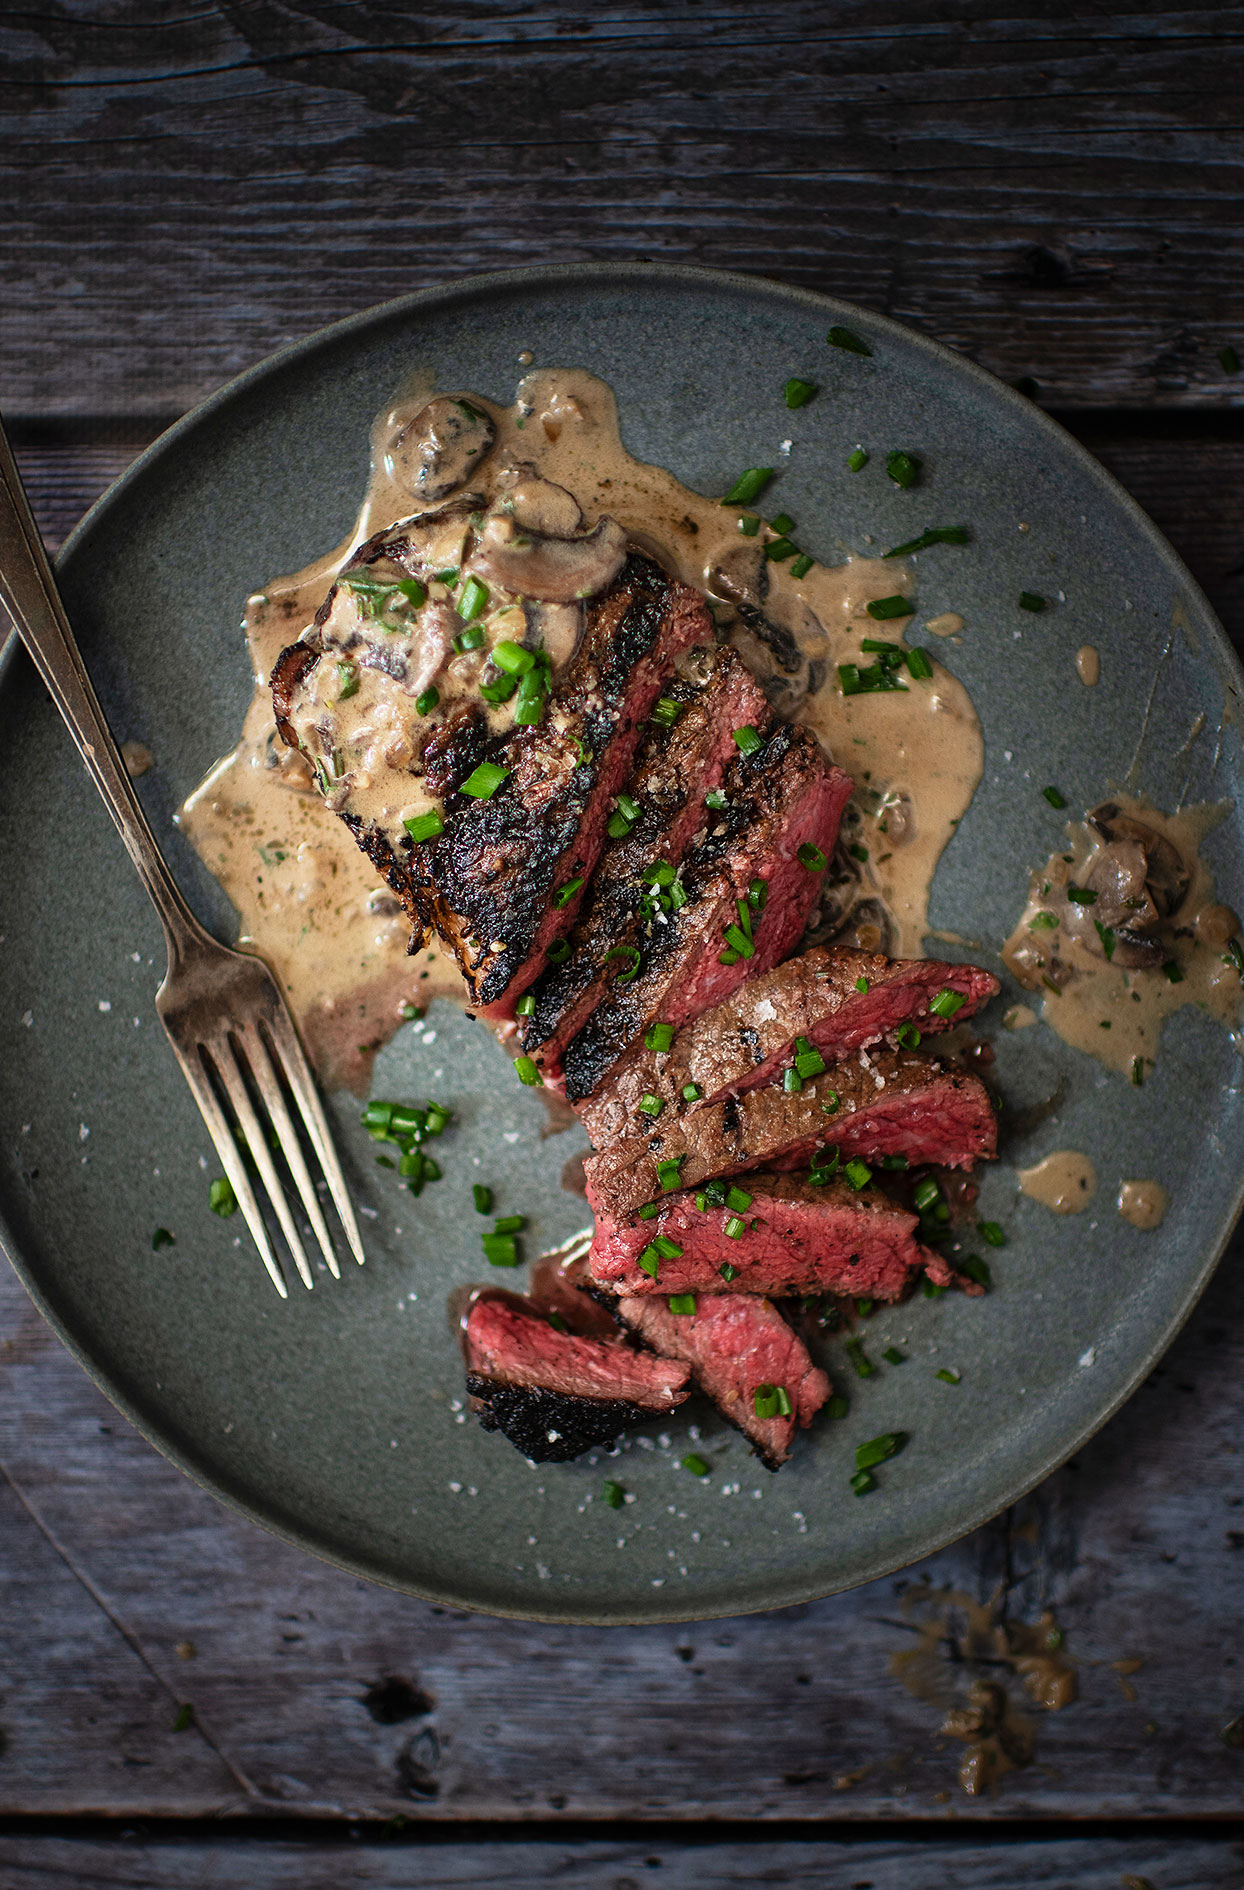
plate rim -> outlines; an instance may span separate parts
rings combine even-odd
[[[1147,513],[1107,468],[1043,408],[973,360],[897,319],[829,294],[762,274],[680,263],[632,261],[526,265],[465,275],[384,301],[293,340],[228,380],[160,433],[100,495],[66,537],[54,564],[70,563],[131,485],[199,426],[270,376],[379,324],[499,292],[553,290],[559,285],[703,284],[707,289],[773,298],[833,320],[844,317],[923,352],[940,367],[965,378],[987,399],[1022,414],[1108,491],[1199,611],[1220,669],[1244,696],[1244,665],[1199,583]],[[820,1578],[789,1581],[770,1597],[688,1610],[662,1598],[637,1611],[499,1605],[462,1597],[456,1590],[401,1580],[265,1512],[195,1461],[159,1424],[148,1419],[77,1340],[30,1275],[12,1230],[0,1210],[0,1250],[55,1336],[106,1398],[167,1461],[229,1510],[300,1551],[353,1576],[424,1601],[497,1618],[569,1626],[653,1626],[727,1618],[800,1606],[883,1579],[931,1558],[990,1521],[1047,1479],[1090,1441],[1138,1390],[1189,1320],[1224,1254],[1244,1207],[1242,1174],[1217,1238],[1165,1323],[1147,1342],[1142,1356],[1115,1395],[1066,1445],[1055,1448],[1036,1470],[1020,1472],[1002,1496],[981,1501],[913,1555],[894,1561],[882,1554],[869,1571],[838,1581],[827,1566]],[[0,689],[17,657],[19,639],[12,633],[0,647]]]

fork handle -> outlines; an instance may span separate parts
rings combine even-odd
[[[186,904],[166,866],[111,734],[72,633],[3,426],[0,421],[0,606],[29,652],[71,734],[162,920],[172,958],[182,957],[208,938]]]

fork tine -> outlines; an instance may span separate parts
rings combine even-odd
[[[220,1048],[224,1051],[214,1057],[217,1076],[227,1093],[251,1155],[276,1214],[300,1277],[308,1290],[313,1288],[313,1279],[305,1251],[274,1164],[266,1136],[256,1114],[240,1067],[232,1034],[227,1033]]]
[[[287,1012],[280,1006],[265,1022],[270,1038],[268,1047],[277,1065],[283,1068],[320,1166],[327,1180],[342,1225],[357,1263],[363,1266],[365,1256],[351,1200],[305,1054]]]
[[[216,1150],[270,1278],[282,1298],[287,1300],[288,1292],[230,1126],[212,1086],[205,1053],[200,1049],[200,1067],[196,1069],[179,1051],[179,1058],[209,1130]]]
[[[244,1045],[251,1072],[272,1120],[305,1210],[312,1225],[331,1275],[340,1280],[338,1261],[314,1185],[304,1159],[297,1132],[286,1105],[284,1095],[264,1033],[256,1028],[253,1040],[248,1039]]]

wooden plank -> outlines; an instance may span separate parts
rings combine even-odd
[[[1011,14],[983,0],[882,0],[862,13],[794,0],[761,26],[748,0],[600,5],[584,12],[519,0],[497,7],[257,5],[167,9],[150,0],[70,1],[0,18],[0,241],[11,259],[0,316],[4,401],[10,412],[171,415],[284,342],[399,292],[475,270],[554,260],[686,260],[765,273],[853,298],[923,327],[1009,378],[1034,373],[1058,405],[1238,403],[1242,384],[1217,361],[1225,342],[1239,343],[1244,287],[1238,111],[1244,9],[1148,4],[1121,15],[1038,0]]]
[[[758,1882],[777,1890],[898,1890],[936,1881],[964,1890],[1191,1890],[1239,1890],[1244,1846],[1228,1837],[1078,1837],[985,1844],[964,1838],[917,1847],[892,1837],[852,1843],[830,1838],[683,1843],[662,1836],[648,1840],[555,1842],[546,1838],[440,1843],[420,1839],[326,1845],[210,1836],[185,1842],[130,1834],[121,1840],[50,1837],[0,1838],[0,1861],[7,1890],[115,1890],[342,1890],[468,1890],[503,1884],[506,1890],[638,1890],[647,1883],[669,1890],[751,1890]]]
[[[245,1810],[280,1815],[445,1821],[943,1818],[1237,1816],[1244,1755],[1219,1735],[1244,1712],[1244,1679],[1233,1630],[1244,1612],[1244,1478],[1237,1446],[1244,1381],[1244,1276],[1238,1244],[1166,1362],[1108,1430],[1011,1514],[906,1575],[788,1613],[677,1627],[568,1630],[464,1616],[376,1588],[307,1558],[214,1504],[122,1423],[45,1329],[6,1269],[0,1294],[0,1461],[11,1481],[0,1576],[0,1813],[200,1817]],[[1056,1713],[1034,1711],[1009,1667],[972,1653],[962,1611],[937,1595],[945,1587],[1027,1622],[1052,1608],[1077,1675],[1080,1698]],[[956,1775],[965,1747],[941,1729],[976,1681],[997,1681],[1032,1724],[1036,1758],[978,1797],[965,1797]],[[893,1662],[917,1648],[923,1622],[925,1654],[903,1684]],[[183,1700],[197,1722],[176,1732]]]

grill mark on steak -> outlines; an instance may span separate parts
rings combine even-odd
[[[904,1023],[913,1022],[924,1037],[964,1021],[1000,990],[997,979],[978,967],[931,960],[895,960],[842,947],[820,947],[749,980],[744,987],[681,1029],[667,1053],[654,1052],[636,1044],[578,1113],[597,1147],[633,1127],[638,1102],[645,1094],[658,1096],[666,1109],[679,1114],[773,1082],[794,1062],[795,1040],[803,1035],[831,1063],[888,1037]],[[931,999],[946,987],[966,1000],[952,1021],[928,1011]],[[689,1084],[699,1088],[700,1099],[689,1104],[682,1093]]]
[[[589,1259],[590,1282],[598,1288],[642,1297],[704,1291],[780,1298],[831,1293],[889,1301],[899,1298],[921,1267],[936,1284],[947,1285],[953,1276],[943,1259],[914,1240],[918,1217],[876,1190],[861,1195],[840,1179],[818,1187],[801,1175],[762,1172],[742,1175],[737,1185],[753,1198],[742,1214],[746,1229],[737,1240],[724,1231],[732,1212],[728,1207],[698,1211],[690,1191],[669,1195],[654,1219],[630,1222],[599,1212]],[[681,1256],[661,1259],[655,1279],[638,1267],[639,1256],[661,1234],[682,1248]],[[735,1270],[728,1282],[719,1272],[724,1263]]]
[[[438,781],[445,781],[444,833],[418,845],[404,839],[395,850],[384,836],[349,824],[421,933],[430,923],[456,955],[476,1006],[504,1019],[543,965],[547,948],[575,921],[578,899],[554,907],[552,895],[574,878],[590,876],[600,851],[611,798],[626,781],[641,730],[675,658],[695,643],[712,641],[713,623],[703,599],[643,555],[630,554],[616,582],[586,606],[584,631],[574,656],[556,677],[543,721],[535,727],[515,726],[481,745],[469,717],[438,763]],[[272,676],[278,728],[288,742],[294,733],[289,717],[292,688],[307,677],[306,651],[319,660],[313,636],[281,654]],[[499,788],[485,801],[461,795],[461,785],[482,758],[509,771]]]
[[[565,1462],[592,1448],[611,1444],[623,1430],[652,1417],[652,1411],[625,1400],[590,1399],[541,1388],[506,1386],[474,1373],[467,1375],[466,1385],[472,1406],[484,1430],[502,1432],[524,1456],[536,1462]]]
[[[806,1427],[831,1394],[827,1374],[813,1363],[803,1342],[767,1299],[706,1294],[698,1297],[694,1315],[673,1314],[664,1299],[624,1296],[615,1303],[619,1320],[661,1356],[687,1362],[698,1387],[710,1397],[719,1411],[747,1437],[768,1469],[776,1471],[788,1459],[796,1425]],[[793,1406],[790,1415],[764,1419],[755,1414],[754,1396],[760,1385],[783,1386]]]
[[[856,1155],[867,1161],[889,1154],[905,1154],[910,1162],[965,1167],[996,1152],[996,1121],[987,1092],[977,1077],[947,1070],[911,1052],[884,1052],[868,1060],[837,1063],[793,1095],[775,1087],[752,1090],[615,1142],[585,1161],[587,1197],[594,1210],[622,1220],[662,1193],[657,1163],[679,1160],[679,1185],[686,1187],[759,1167],[789,1169],[805,1165],[817,1149],[836,1144],[844,1161]]]
[[[536,1010],[520,1020],[519,1033],[524,1050],[538,1059],[547,1080],[558,1080],[562,1048],[588,1016],[622,962],[607,955],[618,948],[637,945],[642,932],[641,906],[657,889],[642,879],[643,872],[660,861],[677,868],[690,839],[704,818],[704,794],[718,787],[728,764],[737,753],[732,730],[769,716],[764,694],[733,650],[726,646],[712,653],[705,682],[679,680],[665,687],[663,695],[685,705],[673,729],[653,728],[644,738],[634,774],[626,790],[641,811],[627,834],[607,841],[569,941],[572,953],[566,961],[543,971],[532,988]]]
[[[815,736],[807,730],[780,723],[753,755],[740,755],[728,768],[723,787],[728,803],[686,857],[681,875],[688,902],[676,913],[661,914],[642,928],[640,973],[624,987],[615,984],[564,1050],[563,1065],[567,1098],[576,1103],[592,1095],[618,1059],[653,1020],[682,1025],[725,997],[749,976],[778,962],[798,942],[818,890],[817,879],[798,863],[798,848],[807,841],[832,852],[842,811],[853,787],[849,776],[826,759]],[[766,909],[754,917],[755,955],[723,966],[724,928],[737,919],[736,906],[755,877],[768,883]]]

